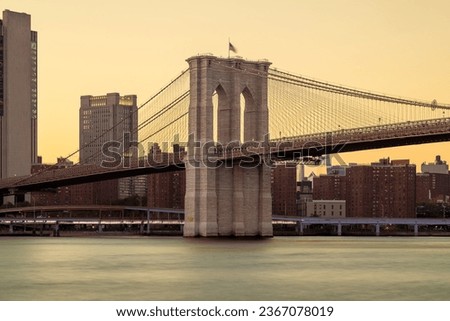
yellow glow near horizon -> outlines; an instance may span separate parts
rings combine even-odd
[[[29,13],[32,18],[32,29],[38,31],[39,100],[38,109],[39,133],[39,154],[44,156],[44,162],[54,162],[58,156],[66,156],[78,148],[78,116],[80,95],[101,95],[111,92],[138,95],[138,102],[144,101],[187,67],[185,59],[198,53],[210,52],[220,56],[227,56],[229,36],[242,57],[252,59],[268,58],[273,67],[331,82],[387,94],[443,103],[450,103],[449,79],[450,75],[450,20],[448,16],[450,5],[449,1],[360,1],[354,0],[334,1],[330,0],[308,1],[230,1],[213,3],[205,0],[181,1],[94,1],[80,0],[76,2],[51,1],[3,0],[0,8]],[[382,157],[409,158],[417,164],[433,160],[435,154],[441,154],[443,159],[450,160],[450,142],[352,153],[340,155],[347,162],[370,162]]]

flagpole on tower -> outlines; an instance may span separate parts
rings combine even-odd
[[[230,58],[230,51],[234,51],[232,52],[237,53],[237,50],[235,46],[234,47],[230,40],[230,39],[229,37],[228,52],[228,58]]]

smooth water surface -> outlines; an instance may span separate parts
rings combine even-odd
[[[165,237],[105,238],[0,238],[0,300],[450,300],[450,238],[390,238],[312,237],[278,237],[264,240],[190,239]]]

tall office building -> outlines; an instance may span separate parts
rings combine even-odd
[[[124,142],[124,135],[128,135],[129,141],[137,141],[137,133],[136,131],[138,123],[137,104],[137,99],[136,95],[121,96],[117,93],[108,93],[107,95],[101,96],[82,96],[80,110],[80,122],[79,126],[80,130],[80,162],[84,164],[100,164],[103,160],[107,160],[102,152],[102,147],[105,143],[115,141],[120,142]],[[144,196],[146,192],[145,189],[145,177],[135,177],[133,178],[126,178],[105,182],[101,182],[94,184],[94,195],[97,203],[111,203],[118,199],[123,199],[135,195]],[[132,153],[137,151],[133,148]],[[97,199],[102,198],[106,197],[108,199]]]
[[[31,165],[37,161],[37,32],[31,30],[31,17],[27,14],[4,10],[3,15],[3,20],[0,20],[0,147],[0,166],[1,170],[0,177],[3,178],[31,174]]]
[[[136,95],[121,96],[117,93],[108,93],[107,95],[101,96],[81,96],[80,117],[80,163],[98,163],[105,159],[101,152],[103,144],[113,141],[123,142],[124,134],[128,133],[131,141],[137,141],[137,134],[135,131],[137,127],[137,99]]]

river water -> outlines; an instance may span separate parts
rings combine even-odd
[[[50,238],[0,238],[0,300],[450,300],[450,238],[368,237],[278,237],[262,240],[199,239],[186,239],[175,237],[150,237],[82,238],[72,237]]]

